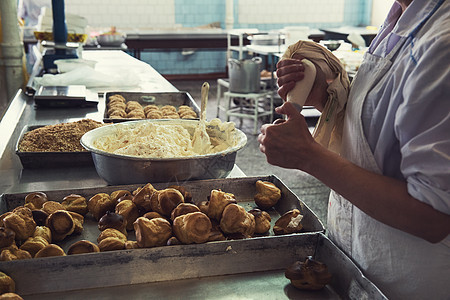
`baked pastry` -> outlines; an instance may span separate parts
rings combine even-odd
[[[124,242],[124,244],[127,240],[127,236],[123,233],[113,228],[108,228],[101,232],[97,239],[97,242],[100,243],[103,239],[110,238],[110,237],[118,239]]]
[[[212,227],[208,241],[208,242],[213,241],[222,241],[227,239],[223,233],[220,228],[220,224],[217,220],[213,219],[210,219],[212,226]]]
[[[151,197],[157,190],[149,183],[144,186],[134,191],[133,194],[134,196],[132,200],[135,205],[141,210],[145,212],[151,211],[152,210],[151,203]]]
[[[171,105],[165,105],[160,108],[160,110],[163,112],[172,113],[176,113],[177,111],[175,106]]]
[[[52,235],[52,241],[62,241],[66,236],[70,235],[74,232],[75,228],[75,223],[71,215],[68,211],[63,210],[59,210],[51,214],[50,214],[47,220],[46,226],[50,228]]]
[[[146,113],[146,118],[151,119],[162,119],[163,117],[163,113],[159,110],[151,110]]]
[[[98,246],[101,252],[108,251],[121,250],[125,249],[125,242],[122,240],[117,238],[111,237],[107,237],[99,242]]]
[[[285,272],[285,277],[290,279],[292,285],[299,289],[306,290],[320,290],[331,281],[332,276],[327,267],[324,263],[315,260],[309,257],[304,261],[306,262],[297,261],[287,268]]]
[[[83,230],[83,227],[84,219],[83,215],[77,213],[72,211],[68,211],[72,218],[74,222],[74,229],[73,233],[76,234],[81,234]]]
[[[298,209],[293,209],[283,214],[275,223],[273,229],[275,235],[280,235],[285,234],[296,233],[301,232],[301,231],[303,227],[301,223],[303,216]]]
[[[158,191],[157,195],[151,198],[151,206],[152,210],[157,212],[165,216],[169,216],[170,217],[172,210],[180,204],[184,202],[184,198],[182,194],[177,190],[173,188],[166,188],[166,189]]]
[[[268,209],[274,206],[280,200],[281,196],[281,190],[272,183],[270,182],[258,180],[256,183],[256,188],[257,192],[254,197],[254,200],[257,205],[262,209]]]
[[[51,230],[46,226],[37,226],[32,236],[32,237],[36,237],[38,236],[42,237],[50,243],[51,243],[52,239]]]
[[[88,201],[88,209],[89,211],[94,217],[97,221],[108,211],[114,211],[114,210],[116,203],[111,199],[110,195],[109,195],[105,193],[99,193],[91,197]]]
[[[206,213],[204,214],[209,215],[208,212],[209,205],[209,201],[201,201],[197,203],[197,207],[199,208],[201,212]]]
[[[215,219],[219,221],[221,220],[222,214],[226,206],[233,203],[237,203],[237,202],[234,195],[233,194],[224,192],[220,190],[213,189],[210,194],[208,210],[208,215],[211,219]]]
[[[171,216],[171,220],[174,221],[175,218],[181,215],[182,215],[193,212],[200,212],[200,210],[196,205],[189,203],[180,203],[177,207],[172,210]]]
[[[32,258],[31,254],[27,251],[20,249],[14,244],[9,247],[3,249],[0,255],[0,261],[8,261],[26,259],[30,259]]]
[[[24,206],[32,210],[39,209],[41,209],[44,202],[48,201],[48,199],[47,195],[43,192],[32,192],[34,193],[27,194],[25,198],[25,204]]]
[[[32,215],[34,220],[36,224],[36,225],[40,226],[44,226],[46,224],[46,220],[49,214],[41,209],[37,210],[32,210]]]
[[[134,227],[135,231],[137,244],[141,248],[149,247],[162,246],[167,244],[167,240],[172,236],[172,227],[170,223],[166,219],[160,218],[155,218],[150,220],[143,217],[139,217],[134,223]]]
[[[100,252],[100,251],[99,247],[95,244],[87,240],[81,240],[72,244],[69,248],[67,252],[68,255],[80,254],[87,253]]]
[[[23,298],[19,295],[15,293],[9,292],[7,293],[1,294],[0,296],[0,300],[23,300]]]
[[[87,202],[86,198],[80,195],[75,194],[71,194],[65,197],[64,197],[62,202],[61,203],[65,210],[74,212],[79,214],[83,216],[87,214],[88,211]]]
[[[127,232],[126,228],[127,226],[127,222],[123,216],[122,215],[107,211],[106,214],[101,217],[98,223],[98,228],[101,232],[102,231],[108,228],[113,228],[125,234],[126,236]]]
[[[61,203],[54,201],[46,201],[42,206],[42,210],[49,214],[49,215],[56,211],[61,210],[65,210],[64,205],[63,207]]]
[[[126,190],[119,190],[112,192],[110,195],[112,201],[116,203],[116,206],[120,201],[127,200],[132,200],[133,197],[130,191]]]
[[[126,230],[133,230],[133,224],[135,220],[139,217],[139,212],[137,206],[130,200],[122,200],[117,204],[115,209],[115,213],[121,215],[126,221]]]
[[[9,246],[15,243],[15,233],[12,229],[3,227],[0,227],[0,248],[4,248]]]
[[[250,237],[254,234],[255,230],[255,219],[253,215],[249,213],[241,206],[232,203],[226,206],[223,211],[222,217],[220,221],[220,227],[222,231],[226,234],[234,234],[238,233],[242,234],[246,237]]]
[[[0,272],[0,294],[15,292],[15,283],[13,279],[9,276],[6,274],[2,272]]]
[[[45,247],[37,252],[34,258],[47,257],[62,256],[66,256],[66,255],[63,249],[59,246],[55,244],[50,244]]]
[[[3,219],[4,228],[8,228],[14,231],[16,240],[23,241],[25,240],[33,234],[36,227],[36,224],[33,218],[32,213],[30,209],[22,206],[17,207],[9,214]]]
[[[150,220],[156,218],[161,218],[165,219],[165,217],[160,214],[156,212],[151,211],[153,212],[148,212],[143,215],[142,217],[144,217]]]
[[[269,231],[271,227],[271,218],[269,214],[265,211],[263,211],[259,209],[253,209],[249,211],[255,218],[255,233],[257,234],[261,234],[265,233]]]
[[[192,195],[189,191],[188,192],[184,186],[176,185],[170,185],[172,186],[168,186],[168,188],[173,188],[177,190],[182,194],[184,198],[184,202],[187,203],[192,203]]]
[[[137,241],[129,241],[131,240],[125,242],[125,249],[138,249],[139,247],[137,243]]]
[[[208,216],[203,213],[199,212],[192,212],[185,214],[181,215],[175,218],[173,222],[173,231],[178,240],[184,244],[203,243],[207,242],[209,240],[212,227],[211,221]]]
[[[40,236],[35,236],[37,237],[31,237],[26,240],[20,247],[21,250],[24,250],[30,253],[33,258],[37,252],[50,244],[49,243],[44,237]]]
[[[1,215],[0,216],[0,227],[4,227],[4,221],[3,223],[4,218],[5,218],[9,215],[13,213],[10,211],[8,212],[6,212]]]
[[[113,101],[119,101],[125,103],[126,101],[126,100],[122,95],[118,94],[113,94],[108,97],[109,103],[111,103]]]
[[[166,244],[167,246],[182,245],[182,244],[175,236],[171,236],[173,237],[169,238]]]
[[[148,104],[150,105],[145,105],[147,106],[143,107],[143,109],[146,114],[151,111],[156,111],[154,110],[158,111],[159,110],[158,106],[152,104]]]

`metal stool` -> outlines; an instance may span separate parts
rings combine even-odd
[[[254,129],[253,134],[258,134],[258,119],[262,117],[269,116],[271,124],[273,121],[273,92],[271,91],[264,90],[258,93],[237,93],[228,91],[224,93],[225,100],[225,104],[223,107],[220,103],[220,98],[217,99],[218,102],[217,107],[218,108],[217,115],[218,118],[220,110],[224,111],[226,114],[226,119],[228,122],[231,116],[240,117],[240,127],[242,126],[243,118],[249,118],[254,120]],[[238,99],[239,103],[235,106],[231,106],[231,102],[234,99]],[[269,111],[265,107],[267,100],[269,100]],[[243,101],[246,101],[250,99],[250,103],[243,103]]]

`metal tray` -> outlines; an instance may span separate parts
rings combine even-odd
[[[30,125],[23,128],[21,133],[16,143],[15,152],[18,156],[20,160],[22,165],[25,169],[48,168],[55,168],[79,166],[92,166],[94,165],[91,153],[89,151],[71,152],[23,152],[19,151],[19,144],[23,137],[25,133],[44,126],[46,125]]]
[[[128,101],[136,101],[143,106],[151,104],[159,106],[169,105],[173,105],[177,108],[182,105],[186,105],[192,108],[196,112],[197,116],[200,116],[200,108],[189,93],[180,91],[182,92],[170,92],[154,93],[132,92],[109,92],[105,93],[105,100],[106,102],[104,114],[104,123],[113,122],[120,122],[134,120],[141,120],[128,118],[123,119],[111,118],[109,117],[107,112],[108,108],[108,100],[109,96],[117,94],[122,96]]]
[[[145,284],[136,288],[127,286],[128,292],[123,289],[122,293],[160,293],[159,284],[166,285],[165,281],[177,281],[168,285],[175,287],[167,295],[172,296],[186,286],[185,279],[199,283],[203,286],[210,280],[219,284],[220,280],[212,278],[199,280],[207,277],[237,274],[237,280],[232,279],[235,285],[246,285],[248,278],[255,278],[267,275],[278,284],[269,284],[268,288],[277,293],[298,293],[284,277],[284,269],[296,260],[302,260],[307,256],[314,256],[320,246],[319,239],[323,239],[320,234],[324,232],[324,227],[315,214],[275,176],[255,177],[193,181],[179,183],[192,193],[194,202],[205,200],[212,189],[221,189],[227,192],[234,193],[240,205],[248,209],[255,207],[253,196],[256,192],[255,181],[262,180],[273,182],[282,190],[282,197],[278,204],[269,212],[274,222],[285,212],[294,208],[300,209],[303,215],[304,232],[295,234],[274,236],[272,231],[269,235],[240,240],[231,240],[194,245],[185,245],[126,250],[56,257],[0,262],[0,270],[11,276],[16,282],[17,292],[21,295],[40,295],[46,293],[55,293],[55,299],[60,292],[68,296],[72,293],[84,293],[84,289],[98,289],[90,291],[99,295],[112,292],[105,287],[115,287],[120,290],[120,286],[134,284]],[[65,196],[72,193],[81,194],[88,199],[95,194],[101,192],[109,193],[119,189],[133,190],[142,185],[129,185],[125,186],[111,186],[83,189],[44,191],[51,200],[60,201]],[[80,235],[70,237],[60,244],[66,251],[71,244],[80,239],[96,240],[99,234],[96,221],[89,214],[85,217],[84,232]],[[18,194],[2,194],[1,199],[1,213],[5,212],[23,204],[26,193]],[[332,268],[336,275],[334,281],[344,289],[349,289],[341,282],[347,280],[340,273],[349,275],[347,270],[340,265]],[[328,260],[333,263],[337,248],[325,251],[323,260]],[[340,290],[332,286],[323,293],[334,297]],[[162,189],[173,183],[154,184],[155,188]],[[367,287],[352,275],[350,279],[357,280],[358,285],[354,288]],[[340,261],[345,258],[345,254],[339,252]],[[205,293],[214,291],[210,288],[205,288]],[[222,289],[227,288],[221,284]],[[254,272],[265,272],[260,274]]]

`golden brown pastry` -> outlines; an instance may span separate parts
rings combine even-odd
[[[127,114],[125,110],[113,110],[109,115],[109,117],[114,118],[126,118]]]
[[[127,240],[127,236],[123,233],[113,228],[108,228],[103,231],[100,234],[97,239],[98,244],[99,243],[104,239],[109,238],[113,238],[118,239],[124,242],[124,244]]]
[[[281,196],[281,190],[272,183],[270,182],[258,180],[256,183],[256,188],[257,192],[254,197],[254,200],[257,205],[262,209],[268,209],[274,206],[280,200]]]
[[[163,117],[163,113],[161,111],[157,110],[151,110],[146,113],[146,118],[151,119],[162,119]]]
[[[1,215],[0,216],[0,227],[4,227],[4,221],[3,223],[4,218],[5,218],[9,215],[13,213],[10,211],[8,212],[6,212]]]
[[[74,222],[74,229],[73,233],[76,234],[81,234],[83,230],[83,227],[84,219],[83,215],[77,213],[72,211],[68,211],[71,216]]]
[[[89,211],[94,217],[97,221],[108,211],[114,211],[114,210],[116,203],[111,199],[110,195],[109,195],[105,193],[99,193],[91,197],[88,201],[88,209]]]
[[[64,196],[62,203],[61,203],[65,210],[74,212],[79,214],[83,216],[87,214],[88,211],[87,202],[86,198],[80,195],[75,194],[71,194],[65,197]]]
[[[145,212],[151,211],[152,210],[151,205],[151,197],[157,190],[149,183],[147,184],[141,188],[139,188],[135,191],[133,193],[134,196],[132,200],[135,205],[141,210]]]
[[[170,105],[165,105],[161,107],[160,110],[164,112],[171,112],[176,113],[177,111],[175,107],[176,106]]]
[[[255,219],[253,215],[247,212],[243,207],[236,204],[228,204],[223,211],[222,217],[220,221],[220,227],[222,231],[226,234],[231,234],[240,233],[247,237],[252,237],[255,231]]]
[[[46,220],[49,214],[41,209],[37,210],[32,210],[32,215],[34,220],[36,224],[36,225],[40,226],[44,226],[46,224]]]
[[[137,241],[126,241],[125,244],[125,249],[138,249],[139,247],[137,243]]]
[[[133,110],[127,113],[127,118],[138,119],[144,119],[146,118],[145,114],[143,110]]]
[[[157,197],[151,197],[151,206],[152,210],[157,212],[165,216],[169,216],[170,217],[172,210],[180,204],[184,202],[184,198],[182,194],[177,190],[173,188],[167,188],[159,191],[158,190]]]
[[[44,237],[40,236],[35,236],[37,237],[31,237],[26,240],[20,247],[21,250],[24,250],[30,253],[33,258],[37,252],[47,246],[49,243]]]
[[[156,212],[151,211],[153,212],[148,212],[143,215],[142,217],[144,217],[150,220],[156,218],[161,218],[165,219],[165,217],[160,214]]]
[[[126,230],[133,230],[133,224],[139,216],[139,212],[137,206],[130,200],[121,200],[116,206],[115,213],[121,215],[125,220],[127,225],[126,226]]]
[[[16,240],[22,241],[33,235],[36,225],[32,213],[30,209],[22,206],[17,207],[9,214],[3,219],[4,228],[8,228],[14,231]]]
[[[14,281],[11,277],[6,274],[2,272],[0,272],[0,294],[15,292],[15,283]]]
[[[177,190],[182,194],[184,198],[184,202],[187,203],[192,203],[192,195],[189,191],[188,192],[184,186],[174,185],[170,185],[172,186],[168,186],[168,188],[173,188]]]
[[[304,261],[306,262],[297,261],[287,268],[285,272],[285,277],[290,279],[292,285],[299,289],[306,290],[320,290],[331,281],[332,276],[327,267],[324,263],[314,260],[309,257]]]
[[[193,212],[185,214],[176,217],[173,223],[173,231],[178,240],[184,244],[203,243],[207,242],[210,237],[211,233],[212,225],[210,220],[208,216],[203,213],[199,212]]]
[[[126,229],[127,225],[126,220],[122,215],[107,211],[106,214],[101,217],[98,223],[98,228],[101,232],[102,231],[108,228],[113,228],[117,230],[118,230],[126,235],[127,234],[127,230]]]
[[[18,247],[14,244],[9,247],[3,249],[0,255],[0,261],[8,261],[26,259],[30,259],[32,258],[31,254],[27,251],[16,248]]]
[[[208,211],[209,205],[209,201],[201,201],[197,203],[197,207],[199,207],[200,211],[204,213],[209,216]]]
[[[113,101],[119,101],[125,103],[126,101],[126,100],[122,95],[118,94],[113,94],[115,95],[110,95],[108,98],[108,99],[110,103]]]
[[[65,210],[64,205],[63,207],[61,203],[54,201],[46,201],[42,206],[42,210],[49,214],[49,215],[58,210]]]
[[[0,248],[4,248],[9,246],[15,243],[15,233],[12,229],[3,227],[0,227]]]
[[[215,241],[222,241],[227,239],[223,233],[220,228],[220,224],[217,220],[213,219],[211,220],[210,218],[212,226],[212,227],[209,239],[208,238],[208,242]]]
[[[43,204],[47,201],[48,201],[47,195],[43,192],[34,192],[27,195],[26,194],[25,200],[25,204],[24,206],[32,210],[39,209],[41,209]]]
[[[95,244],[87,240],[81,240],[72,244],[69,248],[67,252],[68,255],[70,255],[88,253],[100,252],[100,251],[99,247]]]
[[[234,195],[233,194],[224,192],[220,190],[213,189],[211,192],[209,202],[208,211],[208,215],[211,219],[215,219],[218,221],[220,221],[223,212],[225,207],[230,204],[235,203],[237,203]]]
[[[116,206],[120,201],[127,200],[132,200],[133,197],[130,191],[126,190],[119,190],[112,192],[110,195],[111,199],[116,203]]]
[[[265,233],[269,231],[271,227],[271,218],[269,214],[265,211],[263,211],[259,209],[253,209],[249,211],[255,218],[255,233],[257,234],[261,234]]]
[[[170,238],[169,239],[166,244],[168,246],[178,245],[182,245],[182,241],[181,243],[175,236],[173,236]]]
[[[301,231],[303,227],[301,223],[303,216],[298,209],[293,209],[283,214],[275,223],[273,229],[275,235],[279,235],[286,234],[301,232]]]
[[[108,251],[120,250],[124,250],[125,248],[125,243],[124,241],[117,238],[111,237],[107,237],[99,242],[98,246],[101,252]]]
[[[193,212],[200,212],[200,209],[195,205],[191,203],[180,203],[179,205],[172,210],[171,216],[171,220],[174,221],[175,218],[181,215],[182,215]]]
[[[148,112],[156,110],[156,111],[159,110],[158,106],[150,104],[151,105],[145,105],[147,106],[143,107],[145,113],[147,114]]]
[[[65,237],[70,235],[74,232],[75,228],[75,223],[71,215],[68,211],[63,210],[59,210],[49,215],[46,226],[51,229],[52,237],[52,241],[62,241]]]
[[[47,257],[62,256],[66,256],[66,255],[63,249],[59,246],[55,244],[50,244],[45,247],[37,252],[35,256],[35,258]]]
[[[0,296],[0,300],[23,300],[23,298],[19,295],[15,293],[9,292],[7,293],[1,294]]]
[[[172,227],[170,223],[166,219],[160,218],[155,218],[150,220],[143,217],[139,217],[134,223],[134,227],[135,231],[137,244],[140,248],[160,246],[166,245],[168,240],[172,235]]]
[[[52,239],[51,232],[50,228],[49,228],[46,226],[37,226],[32,236],[33,237],[38,237],[38,236],[42,237],[50,243],[51,243]]]

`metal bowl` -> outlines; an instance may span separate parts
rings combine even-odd
[[[104,46],[118,46],[122,45],[125,41],[126,37],[124,35],[120,34],[102,34],[97,36],[97,41],[99,45]]]
[[[231,171],[234,167],[237,151],[244,147],[247,141],[247,137],[242,131],[235,129],[236,145],[217,153],[205,155],[199,155],[191,157],[175,158],[148,158],[114,154],[103,151],[98,149],[93,146],[93,142],[98,138],[116,130],[115,126],[135,126],[143,122],[155,122],[163,124],[182,124],[192,135],[198,123],[198,120],[142,120],[118,123],[97,128],[86,133],[81,139],[81,145],[91,152],[96,170],[100,177],[104,179],[107,183],[112,185],[165,182],[180,182],[190,180],[225,178]],[[217,127],[210,125],[206,129],[212,131],[216,138],[224,138],[226,133],[219,131]]]

